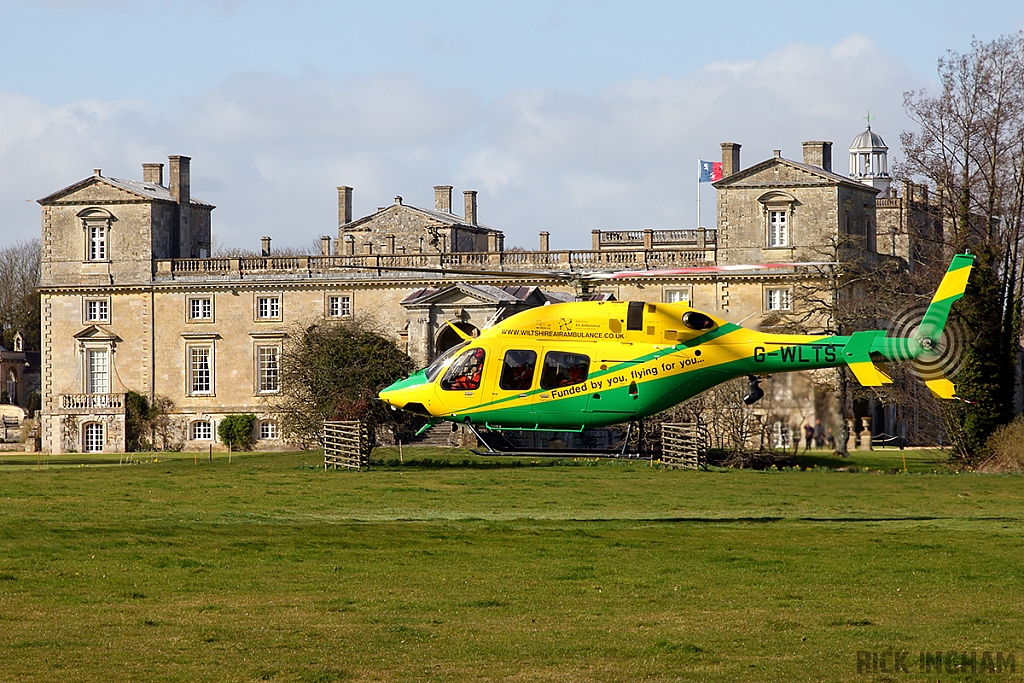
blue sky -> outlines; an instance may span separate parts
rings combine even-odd
[[[745,167],[779,150],[797,160],[803,139],[833,140],[836,170],[845,171],[847,145],[863,129],[866,110],[898,159],[900,131],[912,126],[901,110],[904,91],[934,87],[936,59],[948,49],[968,50],[973,36],[985,41],[1024,28],[1024,5],[1018,2],[909,2],[893,3],[451,2],[447,3],[104,0],[0,1],[0,245],[39,235],[39,198],[87,176],[96,168],[113,177],[141,179],[141,164],[181,153],[192,157],[192,195],[215,204],[214,231],[220,245],[257,248],[261,234],[275,237],[275,243],[303,247],[336,230],[336,185],[354,186],[355,215],[364,215],[402,195],[408,204],[432,207],[434,184],[479,190],[479,220],[506,232],[506,244],[536,248],[538,231],[551,231],[553,248],[587,248],[590,230],[693,227],[697,157],[719,159],[721,141],[740,142]],[[702,188],[702,223],[713,224],[713,191]]]

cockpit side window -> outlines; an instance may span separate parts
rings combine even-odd
[[[445,390],[462,391],[470,391],[478,389],[480,385],[485,355],[484,349],[476,348],[465,352],[451,365],[440,384],[441,388]]]
[[[551,351],[546,354],[540,380],[541,389],[550,389],[578,384],[587,380],[590,361],[588,356],[581,354]]]
[[[502,390],[523,391],[530,389],[535,371],[537,356],[536,352],[529,350],[507,350],[505,354],[501,376],[499,382],[499,386]]]
[[[469,341],[465,341],[452,347],[433,360],[424,370],[428,382],[432,382],[436,378],[447,361],[468,345]]]

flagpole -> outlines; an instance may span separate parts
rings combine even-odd
[[[701,160],[698,156],[698,180],[696,184],[696,188],[697,194],[696,198],[697,216],[696,224],[695,229],[699,230],[700,226],[700,197],[699,193],[700,183]]]

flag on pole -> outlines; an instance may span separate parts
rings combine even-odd
[[[722,162],[715,162],[699,160],[700,169],[699,182],[713,182],[722,179]]]

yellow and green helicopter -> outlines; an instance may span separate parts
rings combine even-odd
[[[664,410],[730,379],[746,376],[751,380],[745,402],[752,403],[764,395],[758,379],[770,374],[847,365],[863,386],[879,386],[892,382],[883,362],[909,360],[924,364],[936,354],[953,303],[963,296],[974,260],[971,254],[956,254],[920,322],[908,336],[889,337],[885,330],[858,331],[846,336],[773,334],[748,329],[680,303],[585,301],[548,305],[516,314],[445,352],[424,368],[382,390],[378,397],[390,405],[429,418],[425,429],[442,421],[464,424],[473,429],[576,431],[636,421]],[[954,385],[934,363],[922,377],[935,397],[957,399]]]

